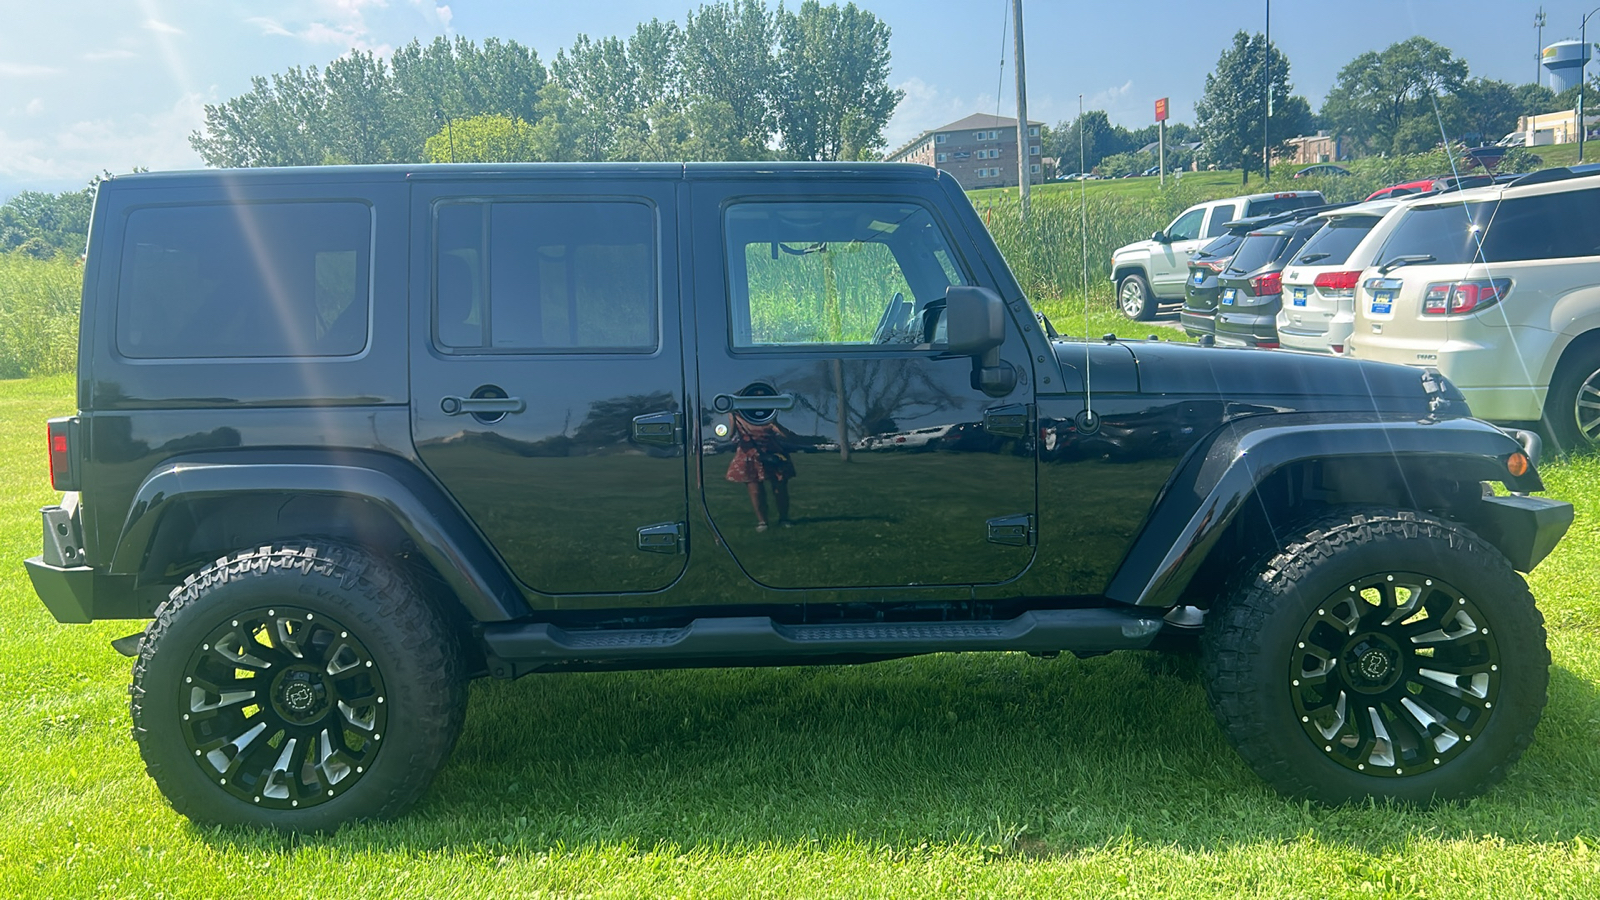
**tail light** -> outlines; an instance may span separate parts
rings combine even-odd
[[[1354,271],[1328,272],[1318,275],[1314,281],[1314,286],[1327,296],[1337,298],[1353,298],[1355,288],[1359,281],[1361,273],[1358,269]]]
[[[62,492],[76,491],[80,488],[74,463],[73,445],[76,431],[76,421],[73,417],[49,419],[47,423],[47,438],[51,485],[54,490]]]
[[[1258,349],[1280,349],[1280,343],[1276,341],[1259,341],[1256,345]]]
[[[1282,293],[1282,276],[1280,272],[1275,272],[1254,277],[1249,280],[1249,284],[1253,293],[1258,296],[1266,296]]]
[[[1424,315],[1455,315],[1479,311],[1501,301],[1511,288],[1511,279],[1497,279],[1485,279],[1432,283],[1427,286],[1423,297],[1422,311]]]

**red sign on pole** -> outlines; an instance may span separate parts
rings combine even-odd
[[[1155,122],[1165,122],[1168,118],[1168,98],[1160,98],[1155,101]]]

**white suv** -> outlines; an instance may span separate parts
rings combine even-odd
[[[1227,232],[1226,223],[1240,219],[1273,214],[1323,204],[1323,195],[1317,191],[1285,191],[1244,196],[1198,204],[1181,212],[1167,228],[1152,235],[1150,239],[1123,246],[1113,252],[1111,279],[1116,291],[1119,308],[1128,319],[1147,320],[1154,317],[1160,302],[1178,302],[1184,299],[1189,257],[1212,239]]]
[[[1552,168],[1507,184],[1411,200],[1374,230],[1382,248],[1356,288],[1354,329],[1347,352],[1362,358],[1436,367],[1463,391],[1475,416],[1498,422],[1541,422],[1562,450],[1600,443],[1600,177]]]
[[[1381,242],[1372,233],[1381,220],[1401,205],[1397,200],[1385,199],[1345,207],[1318,215],[1326,224],[1296,254],[1282,274],[1282,308],[1277,314],[1276,329],[1281,347],[1323,353],[1343,354],[1354,324],[1354,295],[1364,268],[1371,264]]]

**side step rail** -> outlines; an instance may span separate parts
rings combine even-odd
[[[699,618],[679,628],[611,630],[569,629],[547,623],[507,623],[484,626],[483,637],[490,652],[501,661],[538,667],[561,663],[670,663],[673,659],[710,661],[723,660],[733,666],[746,659],[798,659],[852,655],[907,655],[946,651],[1011,651],[1092,653],[1148,647],[1162,627],[1161,616],[1151,611],[1092,608],[1030,611],[1009,620],[948,622],[786,625],[763,616]]]

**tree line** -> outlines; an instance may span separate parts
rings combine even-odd
[[[1168,165],[1187,165],[1192,157],[1181,145],[1187,141],[1201,144],[1191,159],[1220,168],[1241,168],[1245,176],[1261,167],[1264,140],[1276,156],[1288,150],[1287,139],[1324,130],[1341,139],[1350,155],[1403,155],[1430,151],[1446,141],[1472,144],[1494,140],[1516,129],[1519,116],[1568,110],[1576,105],[1577,87],[1559,94],[1537,83],[1516,84],[1470,75],[1468,64],[1445,46],[1420,36],[1358,55],[1341,69],[1320,110],[1314,112],[1306,99],[1293,91],[1290,59],[1275,45],[1269,48],[1264,35],[1239,31],[1219,57],[1215,70],[1207,75],[1193,127],[1176,122],[1168,125]],[[1138,152],[1155,139],[1155,125],[1133,131],[1111,124],[1103,111],[1089,111],[1077,120],[1065,120],[1045,132],[1045,154],[1058,157],[1060,171],[1088,171],[1096,167],[1111,175],[1140,170],[1155,163],[1154,154]],[[1272,98],[1270,116],[1266,116],[1268,84]],[[1600,89],[1600,81],[1590,79],[1589,91]],[[1085,152],[1079,156],[1081,131]]]
[[[805,0],[794,10],[768,8],[764,0],[717,0],[688,13],[682,24],[652,18],[626,38],[580,36],[546,63],[534,50],[511,40],[486,39],[481,46],[463,37],[406,44],[388,58],[356,50],[319,69],[313,66],[252,79],[250,92],[205,108],[204,127],[191,136],[191,144],[210,166],[261,166],[459,161],[871,159],[884,147],[883,130],[902,93],[887,87],[890,29],[872,14],[857,7]]]

